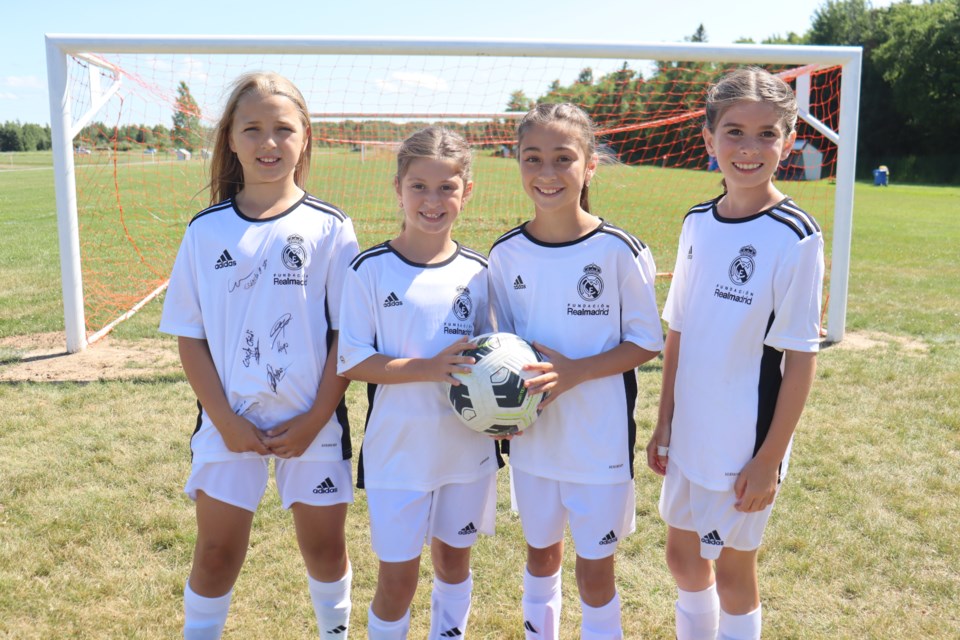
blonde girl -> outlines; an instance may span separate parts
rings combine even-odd
[[[290,81],[273,73],[250,73],[238,78],[216,129],[210,185],[212,205],[195,216],[187,228],[172,272],[159,330],[178,336],[181,363],[198,401],[199,412],[191,442],[192,468],[185,490],[196,506],[197,536],[192,569],[184,591],[184,639],[193,640],[219,639],[226,621],[232,593],[247,551],[253,516],[267,485],[270,459],[275,461],[276,484],[284,508],[291,509],[321,637],[348,637],[351,575],[344,534],[347,504],[352,501],[349,430],[343,396],[348,382],[336,375],[335,364],[341,285],[347,266],[358,250],[352,222],[341,210],[303,191],[312,148],[309,113],[302,95]]]

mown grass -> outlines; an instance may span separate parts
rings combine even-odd
[[[958,189],[857,185],[847,342],[822,351],[816,383],[796,438],[791,469],[767,533],[760,560],[766,638],[960,638],[960,589],[957,505],[960,501],[960,298],[957,294],[960,199]],[[179,634],[183,580],[189,571],[195,528],[191,504],[180,492],[189,468],[189,438],[195,418],[195,400],[182,374],[109,382],[0,384],[0,620],[0,638],[171,638]],[[33,181],[38,172],[0,177],[0,338],[60,328],[59,274],[50,185]],[[238,585],[226,637],[288,639],[316,634],[291,520],[270,489],[256,518],[250,552]],[[656,512],[659,480],[637,467],[637,532],[621,545],[617,563],[626,637],[672,638],[674,588],[663,560],[664,528]],[[519,603],[524,544],[517,517],[509,511],[505,474],[501,474],[497,536],[481,539],[475,550],[475,592],[470,637],[503,639],[522,638]],[[353,636],[361,637],[375,582],[376,560],[370,550],[362,491],[349,515],[348,534],[355,572]],[[660,383],[658,361],[641,367],[637,418],[641,444],[652,429]],[[155,337],[160,305],[155,303],[117,329],[114,338],[123,342]],[[577,637],[579,610],[569,549],[565,558],[563,638]],[[512,210],[489,214],[482,227],[460,227],[466,242],[482,247],[492,235],[517,221]],[[425,567],[413,610],[412,638],[426,636],[430,575]],[[348,393],[356,447],[366,406],[363,387],[353,384]],[[363,231],[365,244],[390,235],[395,221],[384,213],[382,227]],[[614,194],[599,186],[597,203],[613,209]],[[655,250],[662,269],[671,263],[673,248]],[[364,207],[390,204],[387,196],[371,195]],[[626,217],[617,223],[648,237]],[[874,340],[871,348],[851,348],[866,337]],[[16,352],[0,360],[16,362]]]

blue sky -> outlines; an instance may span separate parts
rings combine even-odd
[[[449,2],[365,0],[268,3],[245,0],[212,3],[205,0],[166,0],[156,3],[98,0],[82,2],[60,0],[20,1],[4,6],[4,33],[0,43],[0,121],[49,123],[44,34],[154,34],[404,36],[447,38],[501,38],[627,42],[680,42],[703,23],[711,43],[730,43],[744,36],[758,41],[773,34],[803,33],[809,28],[812,15],[827,0],[796,0],[777,4],[764,0],[733,0],[723,3],[705,0],[549,0],[490,0]],[[888,5],[890,0],[877,0],[873,6]],[[296,13],[288,7],[303,7]]]

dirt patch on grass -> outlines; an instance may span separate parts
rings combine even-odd
[[[895,346],[907,352],[918,353],[926,353],[929,349],[927,344],[914,338],[873,331],[858,331],[854,332],[846,332],[842,341],[828,345],[832,349],[862,350],[885,348]]]
[[[71,381],[82,382],[155,376],[180,372],[180,364],[175,342],[161,339],[147,339],[135,341],[115,340],[108,335],[76,354],[67,354],[64,334],[59,332],[0,338],[0,382],[64,382]]]

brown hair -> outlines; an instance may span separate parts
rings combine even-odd
[[[312,146],[312,140],[308,108],[302,94],[291,81],[278,74],[270,72],[252,72],[240,76],[234,83],[222,115],[216,127],[211,163],[210,194],[210,204],[215,204],[235,196],[242,190],[244,181],[242,167],[235,153],[231,151],[230,144],[233,122],[239,101],[247,95],[257,95],[263,97],[278,95],[290,99],[298,109],[305,132],[306,146],[297,163],[294,173],[294,181],[300,188],[304,187],[309,171]]]
[[[472,151],[466,140],[459,134],[443,127],[435,126],[429,126],[414,133],[407,137],[401,144],[397,154],[397,172],[395,178],[398,185],[402,180],[414,160],[422,158],[453,161],[458,166],[458,174],[465,184],[471,180],[472,170]]]
[[[522,148],[522,138],[529,129],[535,126],[546,126],[556,124],[560,124],[567,127],[576,137],[585,156],[588,160],[597,153],[595,126],[587,113],[579,107],[571,103],[539,103],[532,109],[519,121],[516,131],[518,146]],[[583,210],[589,212],[589,186],[584,181],[580,196],[580,205]]]
[[[795,130],[798,114],[797,98],[790,86],[782,79],[761,68],[755,67],[748,67],[735,70],[727,74],[708,90],[706,98],[705,121],[704,125],[709,131],[714,132],[717,124],[725,111],[737,102],[746,101],[767,103],[773,106],[777,112],[783,136],[787,136]]]

